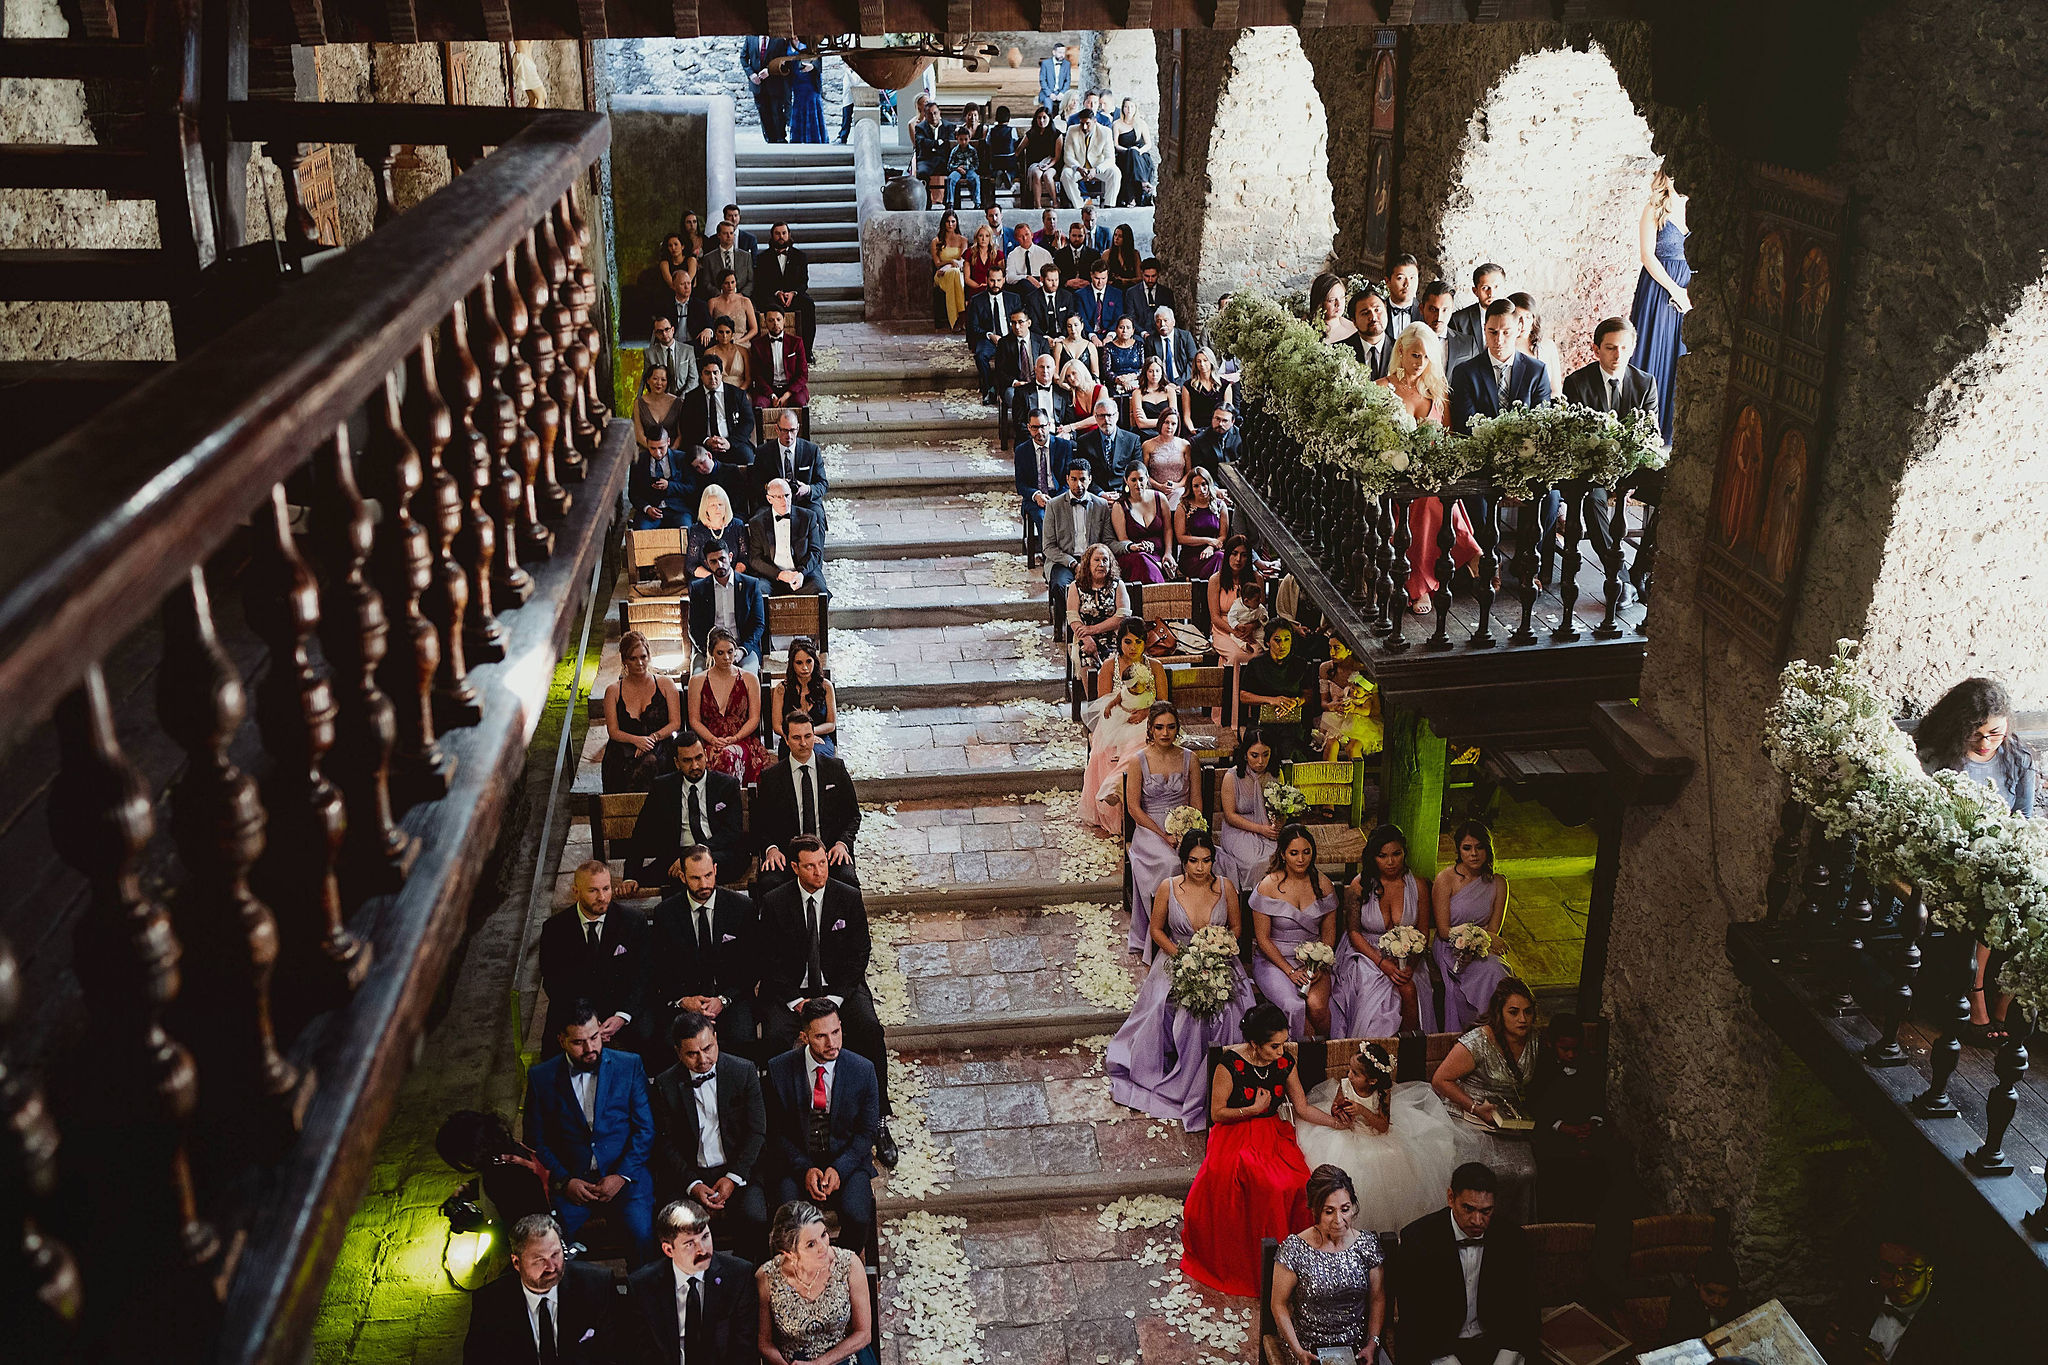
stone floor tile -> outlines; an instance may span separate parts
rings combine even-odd
[[[1029,1129],[1037,1172],[1047,1176],[1090,1173],[1104,1168],[1093,1125],[1073,1124]]]
[[[1010,1268],[1003,1273],[1007,1297],[1006,1318],[1013,1324],[1065,1323],[1076,1309],[1072,1270],[1066,1265],[1052,1263]]]
[[[1025,1130],[959,1132],[944,1140],[951,1144],[956,1176],[962,1180],[978,1180],[1044,1174],[1039,1170],[1032,1133]]]
[[[1055,1259],[1047,1238],[1044,1217],[1033,1216],[1010,1219],[975,1219],[962,1235],[963,1252],[969,1266],[975,1269],[1038,1265]]]
[[[1024,1128],[1051,1122],[1045,1096],[1038,1083],[1011,1083],[978,1087],[985,1100],[986,1123],[992,1128]]]
[[[1038,970],[1046,961],[1039,936],[993,939],[982,948],[992,969],[1001,972],[1026,972]]]

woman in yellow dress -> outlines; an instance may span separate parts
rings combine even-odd
[[[1376,685],[1363,673],[1355,656],[1342,641],[1332,637],[1330,645],[1331,658],[1321,666],[1319,679],[1323,711],[1317,721],[1318,734],[1323,742],[1326,760],[1366,757],[1383,749],[1384,733]]]
[[[935,273],[934,282],[945,298],[948,326],[955,329],[966,307],[965,284],[962,262],[968,247],[967,239],[959,232],[959,218],[957,212],[949,209],[943,214],[938,231],[931,244],[931,255]]]

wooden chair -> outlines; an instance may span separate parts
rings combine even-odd
[[[809,411],[807,407],[778,408],[766,407],[757,410],[759,434],[764,444],[774,444],[767,434],[776,431],[782,413],[786,411],[795,413],[799,420],[799,434],[802,439],[811,439],[811,432]]]
[[[686,551],[687,533],[681,529],[656,528],[629,531],[629,561],[632,578],[637,581],[643,570],[651,568],[662,555],[682,554]]]
[[[1197,598],[1200,597],[1204,615],[1206,615],[1206,595],[1196,593],[1196,585],[1189,582],[1158,584],[1129,584],[1133,613],[1148,620],[1185,621],[1200,627],[1197,617]],[[1201,663],[1211,659],[1213,652],[1206,649],[1199,653],[1160,655],[1151,656],[1163,665]]]
[[[1348,814],[1349,827],[1356,829],[1363,827],[1365,819],[1365,780],[1370,759],[1338,760],[1288,761],[1282,763],[1282,781],[1303,791],[1311,806],[1331,807]]]
[[[822,657],[829,652],[829,597],[812,594],[789,595],[780,594],[767,597],[767,633],[770,641],[806,636],[815,641]],[[821,656],[821,669],[826,662]]]
[[[646,635],[650,642],[675,643],[687,660],[692,651],[688,628],[689,606],[687,597],[629,597],[620,599],[618,620],[621,632],[637,630]]]
[[[646,792],[625,792],[621,793],[585,793],[585,800],[591,835],[592,857],[598,860],[608,860],[611,856],[610,847],[613,843],[630,839],[646,799]]]
[[[1261,1365],[1293,1365],[1292,1357],[1277,1331],[1277,1326],[1272,1310],[1272,1284],[1279,1243],[1274,1237],[1262,1238],[1259,1300],[1258,1304]]]
[[[1209,739],[1216,763],[1228,762],[1234,756],[1238,739],[1236,693],[1230,669],[1218,666],[1170,666],[1165,669],[1167,683],[1166,696],[1183,714],[1182,731]],[[1187,719],[1186,712],[1213,709],[1222,711],[1225,720],[1220,724]]]
[[[1590,1223],[1533,1223],[1524,1227],[1532,1257],[1533,1290],[1539,1307],[1551,1307],[1572,1302],[1584,1302],[1594,1281],[1594,1249],[1596,1226]]]
[[[1665,1214],[1636,1219],[1632,1222],[1627,1267],[1630,1283],[1638,1283],[1676,1275],[1685,1275],[1716,1245],[1717,1220],[1713,1215]]]

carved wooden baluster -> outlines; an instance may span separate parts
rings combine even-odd
[[[1628,485],[1626,481],[1610,492],[1608,500],[1606,548],[1601,552],[1605,608],[1602,620],[1592,631],[1593,637],[1604,639],[1618,638],[1626,632],[1618,620],[1625,581],[1623,547],[1625,543]]]
[[[1553,642],[1571,642],[1582,638],[1576,615],[1576,606],[1580,593],[1578,577],[1582,567],[1581,541],[1583,537],[1586,484],[1578,481],[1568,481],[1559,488],[1563,496],[1561,524],[1564,534],[1564,550],[1558,567],[1556,588],[1561,602],[1560,618],[1550,637]]]
[[[550,381],[558,364],[551,335],[538,321],[548,298],[547,285],[532,254],[530,236],[517,247],[517,290],[525,300],[529,323],[520,347],[532,378],[534,392],[524,414],[527,425],[539,439],[541,456],[536,476],[541,513],[552,519],[565,513],[573,503],[572,495],[560,485],[558,461],[564,419],[559,403],[552,395]]]
[[[420,459],[404,429],[399,400],[399,375],[387,374],[382,404],[373,404],[363,489],[378,500],[383,515],[372,542],[369,516],[361,501],[343,430],[324,454],[332,494],[316,510],[315,531],[329,548],[325,554],[330,574],[354,604],[356,648],[345,635],[340,642],[348,662],[336,650],[339,623],[322,638],[338,668],[358,678],[359,715],[344,705],[344,725],[360,725],[362,734],[381,744],[382,722],[373,694],[396,698],[390,790],[406,804],[445,796],[457,765],[439,744],[432,699],[441,660],[439,634],[420,608],[421,598],[433,580],[433,557],[426,530],[413,518],[411,507],[424,481]],[[343,783],[353,806],[365,799],[360,776],[353,783],[345,773]],[[369,565],[374,584],[357,586],[365,543],[371,546]],[[386,616],[399,626],[387,655]]]
[[[1391,629],[1384,646],[1388,653],[1403,653],[1411,646],[1404,633],[1405,622],[1409,612],[1406,584],[1412,567],[1408,552],[1412,542],[1411,511],[1412,500],[1397,493],[1389,495],[1388,501],[1393,517],[1393,530],[1391,540],[1391,558],[1386,575],[1391,621]]]
[[[1827,931],[1833,947],[1827,955],[1831,993],[1820,1001],[1821,1006],[1839,1016],[1856,1010],[1855,973],[1862,943],[1855,917],[1860,913],[1862,925],[1867,925],[1872,917],[1867,884],[1868,871],[1857,840],[1852,836],[1840,841],[1833,883],[1836,889],[1828,908]]]
[[[439,635],[440,665],[435,678],[434,713],[442,729],[477,724],[481,718],[481,701],[467,675],[464,648],[464,627],[468,614],[468,576],[454,554],[454,546],[463,524],[463,499],[460,489],[443,464],[442,454],[453,434],[448,412],[432,379],[431,339],[424,339],[408,358],[401,416],[423,468],[423,484],[413,501],[412,514],[427,529],[433,556],[432,576],[422,599],[422,608]]]
[[[1455,541],[1453,511],[1459,505],[1456,497],[1447,493],[1429,495],[1436,497],[1441,515],[1436,541],[1437,553],[1435,563],[1437,586],[1430,595],[1436,620],[1434,632],[1425,642],[1425,648],[1435,651],[1448,650],[1454,646],[1449,636],[1452,580],[1455,568],[1452,552]]]
[[[320,247],[317,235],[317,222],[304,200],[299,179],[299,173],[314,145],[291,141],[265,143],[264,154],[281,172],[286,212],[283,226],[287,243],[293,248],[291,255],[295,257]]]
[[[266,817],[253,779],[233,762],[229,751],[246,713],[243,680],[217,640],[203,566],[192,567],[186,586],[172,591],[163,606],[165,644],[158,691],[159,721],[187,753],[187,769],[172,791],[172,831],[189,880],[176,904],[176,926],[191,955],[185,961],[196,988],[188,1000],[200,1000],[226,1067],[208,1070],[209,1086],[248,1087],[297,1127],[295,1098],[303,1076],[280,1052],[272,1022],[270,985],[279,945],[273,912],[250,890],[249,872],[264,850]]]
[[[1787,796],[1781,803],[1778,834],[1773,846],[1772,863],[1766,886],[1766,920],[1777,920],[1784,912],[1795,884],[1802,835],[1806,820],[1804,808],[1795,800]]]
[[[600,428],[612,419],[613,413],[602,392],[597,361],[604,353],[601,335],[590,313],[598,298],[595,273],[587,261],[593,236],[578,207],[575,188],[573,184],[556,206],[558,240],[563,246],[570,268],[572,323],[591,361],[585,382],[590,417]]]
[[[0,1259],[11,1283],[5,1295],[13,1299],[20,1285],[39,1306],[41,1322],[23,1321],[10,1328],[10,1350],[23,1344],[21,1328],[37,1329],[26,1339],[39,1346],[55,1346],[76,1319],[83,1299],[77,1266],[66,1245],[43,1234],[34,1210],[57,1194],[59,1135],[39,1084],[31,1075],[14,1073],[8,1065],[5,1045],[21,1000],[21,974],[8,940],[0,937],[0,1134],[6,1169],[0,1169],[0,1213],[5,1215],[0,1235],[12,1244]]]
[[[471,418],[488,443],[490,459],[489,482],[483,500],[492,518],[496,546],[492,579],[495,602],[506,610],[518,607],[530,599],[534,583],[519,561],[520,521],[526,498],[519,446],[520,427],[516,400],[499,387],[511,351],[506,337],[496,320],[491,286],[488,278],[471,291],[466,303],[469,349],[481,376],[480,396]]]
[[[464,642],[467,659],[474,663],[499,662],[505,657],[505,630],[494,614],[491,594],[497,551],[496,526],[484,504],[487,496],[495,500],[495,480],[491,449],[472,418],[482,394],[480,375],[469,351],[466,308],[458,302],[442,329],[435,374],[436,386],[449,408],[452,438],[443,455],[443,464],[460,493],[459,531],[453,548],[468,580],[468,604],[464,621]]]
[[[1517,579],[1521,608],[1519,623],[1509,638],[1509,645],[1533,645],[1538,642],[1533,626],[1533,615],[1537,592],[1535,584],[1539,560],[1538,549],[1542,496],[1540,492],[1533,498],[1523,499],[1519,504],[1516,531],[1516,549],[1512,564]]]
[[[552,216],[543,218],[537,229],[544,260],[552,258],[561,275],[553,282],[553,301],[543,313],[559,361],[550,391],[563,411],[566,430],[565,452],[573,462],[569,471],[579,479],[585,473],[585,456],[596,452],[601,435],[590,410],[588,390],[593,358],[576,327],[572,301],[581,294],[556,242]]]
[[[1964,1163],[1976,1176],[1989,1177],[2011,1175],[2015,1168],[2003,1151],[2003,1140],[2016,1114],[2019,1086],[2030,1064],[2026,1044],[2034,1032],[2034,1021],[2014,1003],[2009,1009],[2006,1024],[2008,1036],[1997,1052],[1994,1061],[1994,1073],[1999,1083],[1988,1095],[1986,1101],[1986,1134],[1983,1146],[1965,1155]]]
[[[399,145],[363,144],[355,148],[356,154],[371,171],[377,204],[373,219],[373,227],[381,227],[394,220],[398,215],[395,199],[395,169],[401,150]]]
[[[1361,490],[1358,497],[1358,521],[1360,532],[1353,571],[1349,580],[1353,588],[1352,595],[1360,617],[1369,627],[1376,620],[1378,609],[1378,575],[1377,565],[1380,509],[1379,499]]]
[[[1475,594],[1478,610],[1478,623],[1469,641],[1470,648],[1489,649],[1496,645],[1491,614],[1496,595],[1497,549],[1500,541],[1499,498],[1495,490],[1489,488],[1482,491],[1476,501],[1477,514],[1473,520],[1474,536],[1481,552],[1475,562],[1476,576]]]
[[[529,560],[545,559],[551,556],[553,538],[542,518],[562,515],[573,501],[553,480],[552,469],[545,457],[541,414],[535,411],[540,390],[522,351],[531,324],[525,300],[516,283],[516,251],[509,252],[502,267],[493,272],[490,283],[497,316],[508,338],[508,360],[499,378],[499,389],[513,398],[526,435],[521,440],[519,463],[525,487],[525,507],[522,513],[521,547]]]
[[[1793,925],[1801,940],[1799,952],[1808,956],[1825,931],[1834,897],[1833,847],[1817,835],[1810,843],[1808,859],[1801,885],[1802,897]]]
[[[112,1160],[99,1164],[94,1179],[120,1184],[112,1202],[155,1214],[143,1223],[173,1228],[171,1262],[189,1268],[213,1261],[221,1245],[213,1226],[199,1217],[185,1139],[198,1096],[192,1055],[164,1028],[163,1015],[180,995],[182,948],[163,905],[148,893],[136,864],[156,833],[152,794],[119,745],[102,669],[94,663],[78,689],[59,702],[53,721],[62,762],[48,802],[52,845],[91,885],[90,907],[79,923],[72,959],[105,1065],[94,1091],[106,1100],[120,1139]],[[139,1141],[133,1104],[146,1096],[147,1119],[161,1130],[155,1141]]]
[[[294,543],[285,488],[274,484],[268,516],[256,516],[254,556],[245,591],[248,618],[269,646],[271,664],[257,702],[258,721],[273,764],[263,793],[271,821],[264,858],[258,867],[258,885],[270,903],[291,915],[288,942],[311,942],[323,965],[323,983],[352,993],[370,965],[370,947],[346,929],[337,870],[348,826],[342,795],[322,769],[337,739],[338,705],[328,680],[312,663],[307,647],[323,617],[317,580]]]
[[[1974,975],[1974,943],[1971,936],[1949,931],[1942,946],[1957,960],[1946,964],[1946,971],[1957,984],[1941,1033],[1930,1049],[1931,1076],[1928,1088],[1910,1102],[1911,1110],[1921,1118],[1954,1117],[1961,1112],[1948,1093],[1948,1086],[1960,1061],[1962,1033],[1967,1029],[1971,1013],[1969,987]]]
[[[1400,515],[1400,509],[1390,493],[1379,497],[1381,535],[1377,560],[1376,588],[1380,605],[1378,615],[1373,624],[1378,633],[1385,634],[1395,629],[1400,612],[1405,610],[1405,597],[1400,595],[1401,585],[1394,576],[1396,522]]]
[[[1882,1034],[1861,1055],[1866,1064],[1875,1067],[1893,1067],[1909,1064],[1911,1055],[1898,1042],[1899,1031],[1910,1014],[1914,1000],[1914,990],[1922,964],[1921,940],[1929,923],[1929,912],[1919,891],[1916,887],[1900,918],[1901,942],[1894,982],[1886,998]]]
[[[1633,567],[1638,571],[1633,576],[1639,584],[1639,593],[1646,603],[1651,590],[1660,515],[1660,504],[1652,503],[1645,518]],[[1635,627],[1638,633],[1647,633],[1647,609]]]

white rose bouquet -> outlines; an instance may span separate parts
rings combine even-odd
[[[1397,964],[1405,965],[1407,961],[1420,955],[1426,947],[1426,939],[1420,930],[1412,926],[1400,925],[1387,930],[1378,938],[1377,947],[1381,953],[1396,960]]]
[[[1195,831],[1207,832],[1210,828],[1208,820],[1199,809],[1191,806],[1176,806],[1168,815],[1163,824],[1166,833],[1176,841]]]
[[[1238,970],[1238,944],[1226,927],[1212,925],[1197,931],[1188,944],[1170,963],[1169,1002],[1205,1019],[1216,1017],[1235,992]]]
[[[1474,962],[1488,955],[1492,947],[1492,936],[1484,927],[1476,924],[1461,924],[1453,927],[1447,937],[1447,941],[1454,954],[1452,973],[1454,977],[1461,975],[1463,970]]]
[[[1305,794],[1298,787],[1283,783],[1274,783],[1265,789],[1265,802],[1267,810],[1282,823],[1292,822],[1308,809],[1309,804]]]
[[[1333,949],[1319,940],[1311,940],[1298,946],[1293,953],[1296,964],[1310,976],[1310,982],[1303,984],[1300,988],[1305,998],[1315,977],[1333,970],[1335,953]]]

